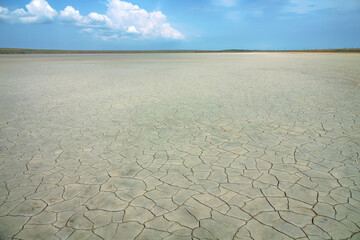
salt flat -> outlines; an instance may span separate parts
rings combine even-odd
[[[299,53],[203,54],[169,54],[59,55],[1,55],[0,61],[0,239],[306,239],[360,239],[360,54]]]

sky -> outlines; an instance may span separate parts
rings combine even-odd
[[[66,49],[79,50],[150,50],[181,49],[196,50],[250,49],[265,50],[352,48],[360,48],[360,0],[128,0],[124,1],[118,0],[0,0],[0,48]]]

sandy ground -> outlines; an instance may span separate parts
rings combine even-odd
[[[221,54],[178,54],[63,55],[0,55],[0,239],[246,239],[360,239],[360,54],[283,53]]]

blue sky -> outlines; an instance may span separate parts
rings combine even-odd
[[[194,49],[209,50],[232,49],[295,49],[342,48],[360,48],[360,0],[200,0],[130,0],[126,1],[114,0],[0,0],[0,47],[25,48],[61,49],[136,50],[167,49]]]

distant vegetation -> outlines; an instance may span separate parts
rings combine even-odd
[[[344,53],[351,52],[360,52],[360,48],[344,49],[324,49],[302,50],[255,50],[237,49],[215,50],[141,50],[137,51],[133,50],[124,50],[126,51],[118,50],[111,50],[107,51],[103,50],[61,50],[39,49],[31,49],[9,48],[0,48],[0,54],[90,54],[125,53],[206,53],[237,52],[340,52]]]
[[[9,48],[0,48],[0,54],[93,54],[114,53],[185,53],[190,52],[188,53],[207,52],[222,52],[220,51],[213,51],[191,50],[62,50],[40,49],[31,49]]]

